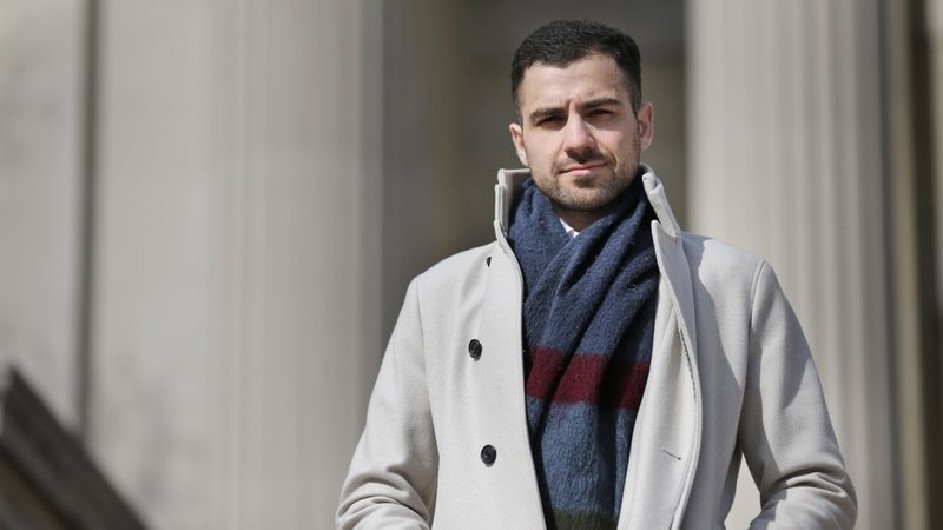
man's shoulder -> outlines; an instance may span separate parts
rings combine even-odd
[[[728,286],[732,283],[746,283],[752,285],[756,280],[761,269],[768,266],[767,261],[761,256],[749,250],[715,237],[687,232],[681,232],[681,242],[693,274],[704,283],[714,283]]]
[[[682,244],[687,254],[705,255],[711,259],[732,263],[741,262],[754,265],[763,262],[764,258],[757,253],[716,237],[684,231],[680,233]]]
[[[426,287],[436,288],[440,286],[457,287],[457,283],[473,279],[480,275],[483,275],[490,265],[490,260],[498,248],[497,243],[493,241],[491,243],[471,248],[452,255],[433,265],[418,275],[415,281]]]

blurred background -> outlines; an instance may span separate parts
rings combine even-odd
[[[506,126],[513,118],[509,82],[510,57],[520,41],[539,24],[557,18],[593,18],[624,29],[638,40],[643,56],[643,97],[655,104],[655,144],[643,157],[662,176],[682,225],[750,248],[772,261],[812,344],[837,434],[857,488],[860,529],[943,529],[943,358],[940,341],[943,209],[943,0],[611,0],[577,3],[560,0],[111,0],[0,0],[0,361],[18,366],[67,428],[75,432],[106,476],[151,527],[159,529],[330,529],[341,483],[359,434],[374,377],[409,278],[454,252],[492,240],[494,174],[499,167],[517,167]],[[746,476],[727,525],[742,529],[758,507],[755,489]]]

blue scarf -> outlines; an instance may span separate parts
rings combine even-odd
[[[620,511],[635,420],[647,378],[652,346],[657,287],[659,276],[650,225],[655,216],[638,176],[614,203],[616,208],[572,239],[568,236],[548,200],[531,179],[525,182],[514,208],[508,240],[520,263],[525,283],[524,322],[527,416],[531,446],[548,529],[615,529]]]

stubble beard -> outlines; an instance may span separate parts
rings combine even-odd
[[[610,209],[613,202],[630,186],[638,171],[639,163],[637,158],[620,163],[613,157],[600,154],[591,160],[605,160],[606,166],[609,170],[609,174],[600,174],[584,183],[564,182],[568,177],[561,174],[566,164],[558,164],[546,175],[534,179],[538,186],[558,212],[570,211],[583,213],[604,212]]]

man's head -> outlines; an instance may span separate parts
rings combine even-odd
[[[618,196],[629,186],[639,169],[639,153],[651,144],[653,107],[640,102],[639,56],[637,48],[631,38],[616,30],[594,22],[558,21],[539,28],[523,42],[515,54],[512,70],[512,85],[520,121],[509,126],[518,158],[529,168],[537,186],[548,198],[561,218],[576,229],[581,230],[604,215]]]

